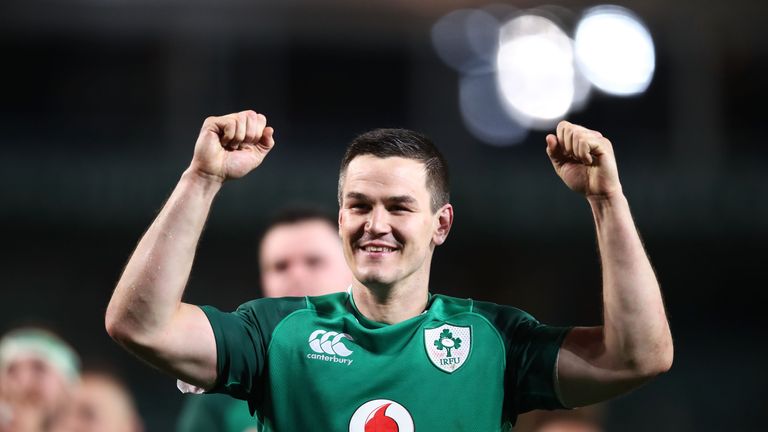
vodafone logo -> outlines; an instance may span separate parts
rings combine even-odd
[[[315,352],[320,354],[324,353],[332,355],[337,355],[342,357],[346,357],[352,354],[352,351],[347,348],[340,340],[345,339],[354,340],[351,336],[345,333],[340,333],[331,331],[319,330],[315,330],[309,337],[309,347]]]
[[[395,401],[384,399],[377,399],[365,403],[358,408],[350,419],[349,428],[349,432],[413,432],[415,428],[413,419],[407,409]]]

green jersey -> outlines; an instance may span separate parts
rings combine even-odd
[[[560,345],[568,329],[542,325],[527,313],[511,307],[438,295],[430,295],[427,309],[420,315],[396,324],[388,325],[369,320],[358,311],[350,293],[339,293],[319,297],[260,299],[245,303],[232,313],[225,313],[208,306],[201,307],[212,324],[217,346],[217,382],[212,392],[221,392],[247,401],[252,414],[255,410],[262,431],[294,431],[307,430],[365,432],[414,431],[490,431],[509,430],[519,413],[539,408],[550,409],[563,407],[557,394],[556,363]]]
[[[176,432],[258,432],[257,420],[249,412],[247,402],[240,400],[234,399],[224,394],[208,394],[204,395],[187,395],[176,428]]]

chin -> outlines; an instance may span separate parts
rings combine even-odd
[[[390,286],[394,283],[393,278],[387,278],[380,274],[372,274],[370,273],[361,275],[358,279],[362,284],[372,289],[377,288],[381,288]]]

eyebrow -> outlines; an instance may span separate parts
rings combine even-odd
[[[385,201],[389,203],[408,204],[417,204],[417,200],[413,197],[409,195],[399,195],[385,198]],[[346,194],[345,198],[350,199],[364,201],[369,202],[373,200],[366,195],[362,193],[358,192],[350,192]]]

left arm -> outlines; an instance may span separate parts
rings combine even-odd
[[[622,192],[611,143],[599,133],[567,122],[561,122],[557,129],[557,136],[547,136],[547,152],[558,174],[570,188],[585,195],[592,209],[595,222],[602,266],[604,317],[603,327],[575,327],[566,338],[560,350],[557,368],[562,403],[570,407],[581,406],[599,402],[624,393],[648,381],[671,367],[673,355],[672,339],[659,286],[632,219],[628,203]]]

